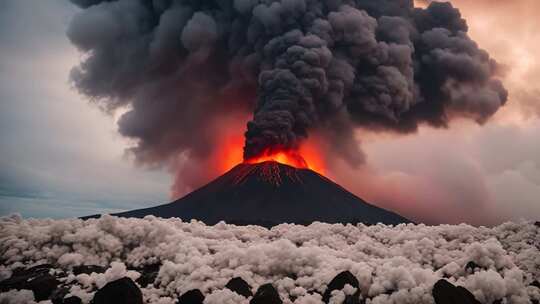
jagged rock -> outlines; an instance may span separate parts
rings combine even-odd
[[[11,289],[22,289],[27,280],[33,277],[34,276],[17,274],[14,272],[11,277],[0,282],[0,292],[5,292]]]
[[[92,301],[93,304],[142,304],[143,302],[142,292],[137,286],[130,278],[125,277],[108,283],[103,287],[96,292]]]
[[[457,287],[452,284],[446,280],[442,279],[435,283],[432,293],[436,304],[480,304],[471,293],[466,289],[460,286]]]
[[[64,299],[63,300],[63,304],[82,304],[82,300],[79,297],[75,296],[71,296]]]
[[[481,267],[473,261],[471,261],[467,263],[465,267],[465,271],[470,273],[474,273],[476,271],[474,270]]]
[[[341,290],[348,284],[357,289],[356,293],[349,297],[353,297],[358,299],[360,295],[359,283],[357,279],[350,271],[344,271],[335,276],[328,285],[326,290],[323,295],[322,302],[328,303],[331,297],[331,292],[335,290]],[[353,298],[348,301],[354,301],[350,303],[355,303]]]
[[[48,274],[43,274],[36,277],[26,282],[24,287],[21,289],[29,289],[33,291],[36,301],[40,301],[47,300],[52,293],[57,287],[59,285],[59,281],[53,276],[47,273]]]
[[[44,273],[48,273],[50,269],[54,267],[52,264],[40,264],[27,268],[28,269],[20,268],[14,270],[13,275],[36,274],[35,275]]]
[[[277,291],[271,283],[266,283],[268,284],[261,285],[258,289],[253,297],[250,301],[250,304],[281,304],[283,303]]]
[[[49,271],[53,266],[49,264],[43,264],[24,269],[20,268],[13,271],[12,276],[4,281],[0,282],[0,291],[3,292],[13,289],[19,290],[24,289],[32,290],[34,292],[34,296],[37,301],[47,300],[52,293],[57,287],[59,283],[55,277],[49,274]]]
[[[186,292],[179,297],[177,304],[202,304],[205,298],[201,291],[198,289],[194,289]]]
[[[63,304],[64,302],[64,298],[69,292],[69,288],[67,287],[59,287],[53,291],[49,298],[51,300],[53,304]]]
[[[79,265],[81,266],[77,266],[73,267],[73,274],[76,275],[83,274],[100,273],[104,273],[106,269],[104,267],[96,265]]]
[[[35,279],[39,276],[48,274],[50,269],[54,266],[48,264],[43,264],[35,266],[28,268],[18,268],[14,270],[10,278],[4,280],[0,282],[0,292],[4,292],[14,288],[18,290],[23,289],[30,289],[27,285],[28,281]]]
[[[251,290],[251,287],[246,281],[239,277],[235,277],[228,282],[225,287],[234,292],[247,298],[248,298],[254,295],[253,294]]]
[[[153,264],[145,265],[141,268],[134,269],[137,271],[142,275],[137,279],[137,283],[143,287],[145,287],[149,285],[149,284],[153,284],[159,272],[161,265],[162,264],[156,263],[158,264]]]
[[[66,298],[65,297],[69,292],[69,288],[65,286],[64,287],[60,287],[54,290],[49,298],[53,304],[80,304],[83,302],[82,301],[79,297],[75,296],[71,296]]]

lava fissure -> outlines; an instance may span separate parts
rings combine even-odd
[[[302,183],[302,179],[298,175],[297,170],[293,167],[274,161],[265,161],[261,163],[259,163],[255,166],[251,164],[247,164],[239,169],[234,177],[233,184],[238,185],[242,184],[250,176],[257,176],[260,180],[265,182],[276,187],[280,186],[283,182],[283,178],[282,174],[289,178],[292,182]],[[283,165],[286,169],[280,168],[280,164]]]

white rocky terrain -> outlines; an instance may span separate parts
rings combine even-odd
[[[272,283],[283,303],[312,304],[327,302],[335,304],[345,302],[348,295],[357,294],[361,303],[435,303],[433,292],[434,284],[441,279],[466,288],[482,303],[538,303],[540,296],[538,281],[540,277],[540,224],[530,222],[506,223],[492,228],[464,225],[449,225],[433,226],[406,224],[395,226],[376,225],[370,226],[314,223],[309,226],[284,224],[268,229],[256,226],[238,226],[219,223],[211,227],[197,221],[185,222],[178,219],[162,219],[151,216],[140,219],[119,218],[108,216],[84,221],[79,219],[54,220],[46,219],[25,219],[14,215],[0,219],[0,303],[64,303],[52,300],[48,292],[44,295],[16,286],[13,280],[23,269],[38,266],[46,269],[46,274],[58,281],[53,287],[65,288],[61,298],[75,296],[85,303],[90,303],[96,292],[110,282],[126,277],[132,279],[140,289],[145,303],[177,303],[179,296],[193,289],[198,289],[205,295],[204,304],[253,302],[253,297],[240,295],[224,287],[232,278],[240,277],[252,288],[253,294],[261,284]],[[358,288],[348,284],[332,293],[330,300],[322,299],[329,283],[341,271],[350,271],[358,281]]]

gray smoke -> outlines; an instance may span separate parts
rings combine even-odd
[[[122,0],[113,1],[71,0],[83,9],[69,25],[68,37],[85,55],[80,65],[73,69],[71,78],[77,89],[108,110],[126,107],[130,110],[118,121],[120,133],[138,141],[133,151],[140,161],[159,163],[183,151],[202,158],[211,152],[213,140],[220,132],[222,118],[240,112],[253,111],[253,119],[248,123],[243,158],[249,158],[273,149],[295,149],[313,128],[321,130],[333,147],[352,163],[362,162],[362,153],[352,143],[355,126],[398,132],[414,132],[421,123],[444,128],[453,117],[468,117],[482,124],[505,103],[508,94],[497,77],[497,63],[468,36],[466,22],[451,4],[434,2],[425,9],[414,8],[413,0]]]

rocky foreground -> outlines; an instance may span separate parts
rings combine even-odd
[[[284,224],[270,229],[255,226],[237,226],[220,223],[214,226],[207,226],[199,222],[186,223],[180,220],[149,217],[142,219],[125,219],[108,216],[87,220],[26,220],[16,216],[0,218],[0,303],[194,303],[296,304],[425,303],[449,304],[454,303],[540,303],[540,223],[506,223],[493,228],[448,225],[432,227],[412,224],[393,226],[378,225],[370,226],[314,223],[308,227]]]

